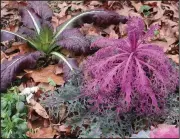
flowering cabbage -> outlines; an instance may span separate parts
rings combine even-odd
[[[147,42],[149,38],[154,36],[155,31],[159,29],[158,25],[151,26],[149,30],[145,34],[144,31],[145,27],[144,23],[142,19],[135,17],[129,19],[127,28],[128,34],[127,38],[123,39],[111,39],[103,38],[95,41],[90,47],[97,47],[102,48],[93,55],[94,56],[89,57],[83,65],[84,75],[85,73],[84,87],[82,91],[84,96],[88,96],[90,99],[89,103],[93,105],[92,110],[96,111],[101,112],[108,109],[115,109],[118,114],[130,111],[134,111],[138,114],[149,114],[158,113],[162,112],[165,103],[165,99],[168,93],[174,91],[178,83],[178,77],[177,70],[173,67],[161,48],[155,44],[151,44]]]

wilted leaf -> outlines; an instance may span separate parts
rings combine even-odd
[[[22,71],[24,70],[22,69],[29,68],[34,68],[37,60],[39,58],[41,53],[39,52],[32,52],[34,53],[29,53],[27,54],[14,57],[11,61],[7,61],[1,64],[1,88],[0,90],[2,91],[6,89],[11,83],[15,78],[17,74],[21,72]]]
[[[36,113],[46,119],[50,117],[49,116],[46,111],[39,103],[32,99],[30,99],[30,103],[32,106],[32,107],[36,112]]]

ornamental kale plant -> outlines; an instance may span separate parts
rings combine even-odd
[[[20,9],[20,13],[22,21],[22,25],[16,33],[1,29],[1,41],[14,40],[15,36],[29,43],[37,50],[42,53],[38,55],[45,56],[48,58],[54,55],[58,57],[63,60],[73,72],[73,68],[66,58],[59,52],[56,50],[61,48],[65,48],[74,52],[81,53],[90,53],[90,48],[91,40],[87,38],[80,31],[77,27],[82,23],[86,22],[87,23],[93,23],[97,24],[100,23],[104,25],[113,24],[117,24],[121,22],[125,23],[127,20],[125,17],[113,12],[106,11],[102,10],[94,10],[85,12],[75,16],[61,25],[54,29],[51,23],[51,19],[53,14],[51,10],[46,1],[29,1],[27,7],[23,7]],[[1,91],[5,90],[14,79],[16,74],[23,70],[25,68],[19,68],[18,65],[22,65],[21,62],[27,61],[25,57],[32,54],[26,54],[22,56],[24,60],[18,59],[20,58],[13,59],[13,62],[7,62],[0,65],[4,68],[0,71],[4,73],[1,76],[1,81],[4,85],[1,85]],[[10,77],[6,76],[11,72]],[[10,78],[7,81],[6,78]]]
[[[93,105],[92,110],[97,111],[100,113],[109,109],[115,109],[118,114],[121,114],[129,111],[133,111],[140,115],[147,114],[159,114],[163,111],[165,104],[165,99],[169,93],[174,91],[178,83],[178,77],[177,70],[173,67],[161,48],[156,45],[148,43],[148,39],[154,36],[154,32],[159,28],[157,24],[150,27],[148,31],[144,33],[145,26],[143,20],[137,17],[133,17],[128,20],[127,29],[128,33],[128,37],[124,39],[100,39],[94,42],[90,47],[98,47],[103,48],[98,51],[92,56],[88,58],[84,65],[85,80],[84,81],[85,85],[82,91],[84,96],[88,96],[92,99],[88,102]]]

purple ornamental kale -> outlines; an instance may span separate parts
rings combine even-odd
[[[100,39],[94,42],[90,47],[98,47],[102,48],[92,56],[88,58],[83,67],[85,75],[85,85],[82,91],[84,96],[87,96],[92,99],[88,102],[94,104],[93,110],[100,112],[107,109],[116,108],[117,113],[119,114],[130,111],[130,110],[134,111],[138,114],[158,114],[162,112],[167,94],[174,91],[178,83],[178,76],[177,71],[171,64],[169,60],[163,52],[163,50],[159,46],[152,44],[146,42],[149,37],[153,37],[154,33],[159,27],[156,25],[151,26],[149,30],[145,33],[144,32],[145,27],[144,23],[142,19],[135,17],[129,18],[127,30],[128,32],[128,37],[124,39]]]

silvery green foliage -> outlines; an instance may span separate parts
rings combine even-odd
[[[106,110],[104,115],[94,113],[90,110],[93,106],[88,103],[88,98],[79,97],[80,93],[81,85],[81,72],[76,72],[74,75],[73,73],[67,83],[63,87],[59,88],[55,91],[46,92],[42,97],[40,101],[42,105],[46,107],[50,113],[54,114],[54,118],[58,118],[58,114],[60,110],[60,106],[64,104],[67,106],[67,113],[69,113],[67,117],[64,121],[66,125],[70,125],[72,133],[76,133],[76,136],[80,138],[115,138],[115,137],[119,138],[123,138],[127,136],[131,137],[131,135],[139,132],[138,136],[142,137],[141,130],[149,130],[155,121],[157,123],[164,122],[166,117],[169,113],[163,117],[159,117],[154,115],[148,116],[138,116],[132,111],[124,114],[117,117],[115,110]],[[174,106],[178,101],[176,98],[174,102],[170,100],[174,97],[170,97],[168,101],[172,102],[171,105]],[[170,111],[172,107],[168,107]]]
[[[179,125],[179,93],[177,92],[175,93],[169,94],[166,105],[167,105],[166,109],[167,113],[165,116],[165,123],[170,124],[174,124]]]

